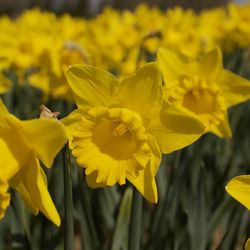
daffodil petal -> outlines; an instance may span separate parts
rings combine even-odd
[[[30,156],[30,149],[24,139],[20,134],[15,127],[19,127],[20,123],[17,119],[8,119],[12,117],[2,117],[0,124],[1,125],[0,134],[0,148],[1,154],[5,157],[0,157],[0,169],[1,167],[0,175],[0,179],[7,181],[19,171],[27,162]]]
[[[151,156],[150,160],[145,169],[140,171],[138,176],[131,175],[128,171],[127,174],[127,178],[138,190],[148,201],[153,203],[157,203],[158,199],[158,193],[155,178],[161,159],[161,153],[159,148],[153,136],[149,136],[148,144],[152,153]]]
[[[192,62],[190,58],[187,57],[182,54],[167,48],[161,48],[158,50],[157,57],[157,61],[162,72],[165,85],[168,87],[166,88],[172,87],[176,84],[176,80],[182,75],[185,73],[186,75],[189,71],[191,75],[191,73],[189,69],[191,65],[190,62]]]
[[[163,109],[161,115],[152,120],[147,129],[149,133],[155,137],[156,141],[160,148],[162,153],[166,153],[167,154],[179,149],[180,149],[189,145],[195,141],[204,133],[205,129],[204,124],[187,112],[183,112],[177,109],[164,101]]]
[[[238,201],[248,209],[250,210],[250,175],[241,175],[231,179],[225,188],[228,193],[229,194],[235,199]]]
[[[102,106],[109,106],[112,104],[111,95],[115,88],[118,84],[118,80],[110,73],[101,69],[92,66],[84,65],[74,65],[69,68],[66,74],[69,85],[73,93],[74,98],[78,107],[84,110],[91,107]]]
[[[71,142],[73,133],[77,127],[81,118],[83,115],[82,111],[79,109],[77,109],[72,112],[66,117],[60,120],[65,127],[66,133],[69,140]]]
[[[47,184],[44,179],[44,175],[40,166],[38,159],[33,155],[30,160],[29,164],[23,169],[20,172],[20,177],[23,184],[29,195],[34,207],[35,207],[39,210],[49,219],[56,225],[59,226],[60,224],[60,218],[47,189]]]
[[[6,210],[10,203],[10,193],[9,195],[8,190],[9,186],[7,182],[0,180],[0,221],[5,215]]]
[[[47,167],[51,167],[53,163],[55,157],[66,142],[67,141],[66,137],[66,133],[64,127],[58,120],[54,119],[33,119],[35,120],[22,121],[22,125],[26,136],[29,142],[34,148],[39,158]]]
[[[140,69],[133,75],[123,80],[118,86],[113,94],[113,99],[122,106],[129,109],[137,112],[143,117],[150,117],[159,111],[161,106],[162,98],[162,80],[160,72],[158,67],[156,63],[148,63]]]
[[[210,131],[215,134],[219,137],[224,138],[230,138],[232,137],[232,133],[229,123],[227,114],[225,114],[225,116],[223,120],[218,124],[211,124],[211,126],[209,130]]]
[[[245,246],[245,250],[250,250],[250,238],[249,238],[246,243]]]
[[[218,80],[218,84],[223,91],[223,95],[225,96],[227,103],[228,107],[238,104],[247,100],[250,98],[250,81],[247,80],[229,71],[225,70],[224,69],[221,75],[221,76]]]
[[[129,173],[127,173],[127,178],[137,189],[149,202],[153,203],[157,203],[158,199],[157,184],[156,186],[155,176],[152,175],[151,170],[150,164],[154,164],[155,160],[151,160],[153,161],[147,166],[145,170],[143,170],[139,171],[139,175],[135,177]]]
[[[10,181],[10,186],[16,190],[16,191],[20,193],[23,199],[27,205],[34,215],[37,215],[39,212],[38,208],[35,205],[32,201],[32,200],[26,188],[22,182],[22,181],[19,174],[16,174]]]
[[[8,92],[11,88],[11,82],[9,78],[8,80],[8,78],[4,76],[4,74],[0,72],[0,92],[1,94],[4,93]]]
[[[216,80],[217,78],[221,72],[223,67],[222,56],[221,52],[219,48],[215,48],[206,54],[202,57],[199,64],[198,65],[199,74],[205,78],[206,79],[212,80]]]
[[[98,174],[96,170],[95,172],[93,172],[90,174],[86,176],[86,182],[89,187],[94,188],[99,188],[104,187],[107,185],[103,182],[98,182],[96,181],[98,176]]]
[[[9,114],[9,113],[6,107],[3,103],[1,99],[0,100],[0,115],[2,115]]]

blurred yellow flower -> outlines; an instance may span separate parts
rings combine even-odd
[[[66,141],[66,135],[63,127],[57,120],[49,119],[38,119],[23,121],[21,121],[9,113],[3,103],[0,102],[0,147],[1,153],[5,156],[0,159],[0,178],[1,182],[10,184],[8,185],[15,189],[20,193],[35,215],[40,211],[55,224],[58,226],[60,225],[60,218],[48,192],[47,187],[47,181],[46,176],[41,167],[38,158],[43,162],[45,166],[50,167],[53,163],[54,158]],[[6,186],[1,185],[1,196],[5,197],[5,203],[1,203],[1,217],[3,217],[4,210],[8,201],[8,195],[6,195]]]
[[[169,105],[165,107],[165,115],[162,114],[162,81],[160,72],[156,63],[148,63],[134,74],[119,82],[112,74],[97,68],[85,65],[78,65],[70,67],[67,73],[67,78],[75,99],[78,109],[61,121],[66,125],[72,151],[80,166],[85,168],[86,179],[89,186],[94,187],[110,186],[118,183],[122,185],[128,180],[138,189],[145,198],[151,202],[157,202],[158,197],[155,176],[161,160],[161,152],[168,153],[188,145],[197,139],[203,133],[203,127],[197,120],[174,109]]]
[[[245,246],[245,250],[250,250],[250,238],[249,238],[246,243]]]
[[[233,178],[229,181],[225,188],[228,194],[238,201],[243,205],[249,210],[250,210],[250,175],[241,175]],[[246,243],[245,246],[245,250],[250,250],[250,238],[249,238]]]
[[[250,175],[242,175],[235,177],[229,181],[229,182],[225,188],[228,193],[229,194],[235,199],[245,206],[249,211],[250,209]]]
[[[11,82],[0,70],[0,94],[8,92],[11,88]]]
[[[8,191],[8,187],[9,187],[7,183],[1,180],[0,181],[0,219],[2,219],[4,217],[6,209],[9,206],[10,202],[10,194],[6,191]]]
[[[247,80],[227,70],[223,69],[222,56],[219,49],[214,49],[202,56],[195,58],[190,58],[182,54],[176,52],[170,49],[162,48],[158,51],[157,59],[163,74],[164,81],[165,99],[167,100],[177,107],[196,116],[206,127],[207,132],[212,132],[221,137],[231,137],[231,131],[228,120],[227,109],[250,98],[250,82]]]

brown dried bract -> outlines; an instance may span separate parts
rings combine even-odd
[[[44,104],[40,105],[40,114],[39,118],[57,118],[60,113],[61,112],[53,112],[44,105],[42,105]]]

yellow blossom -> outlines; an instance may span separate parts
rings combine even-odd
[[[250,210],[250,175],[241,175],[235,177],[230,180],[225,188],[228,194],[238,201],[243,205],[249,210]],[[250,250],[250,238],[246,241],[245,250]]]
[[[157,57],[161,69],[163,73],[165,94],[165,99],[167,100],[177,107],[196,116],[206,127],[206,131],[212,132],[221,137],[231,137],[231,131],[228,120],[227,109],[250,98],[250,82],[247,80],[223,68],[222,57],[221,53],[219,49],[214,49],[204,55],[197,58],[190,58],[184,55],[169,49],[163,48],[159,50]]]
[[[235,199],[245,206],[249,211],[250,209],[250,175],[242,175],[235,177],[229,181],[229,182],[226,187],[225,186],[227,192]]]
[[[246,243],[245,246],[245,250],[250,250],[250,238],[249,238]]]
[[[29,206],[35,215],[40,211],[55,224],[59,226],[60,224],[60,218],[47,189],[47,180],[45,174],[40,166],[39,159],[43,162],[46,167],[50,167],[53,163],[54,158],[66,141],[65,131],[62,125],[57,120],[51,119],[36,119],[24,121],[21,121],[9,113],[1,101],[0,104],[0,149],[3,156],[0,161],[0,194],[5,200],[0,206],[1,217],[3,217],[8,201],[8,194],[6,194],[6,190],[7,184],[18,191]]]
[[[10,194],[7,192],[8,188],[8,184],[5,182],[1,180],[0,181],[0,219],[4,218],[5,212],[10,203]]]
[[[11,82],[0,70],[0,94],[8,92],[11,88]]]
[[[168,153],[188,145],[197,139],[203,131],[203,126],[191,116],[181,113],[167,104],[162,115],[162,81],[160,72],[156,63],[148,63],[134,74],[121,81],[108,72],[91,66],[83,65],[77,65],[70,67],[67,73],[67,78],[75,99],[78,109],[62,120],[67,129],[71,149],[79,165],[85,168],[86,179],[89,186],[94,187],[110,186],[118,183],[122,185],[128,180],[137,188],[146,199],[152,202],[157,202],[157,190],[155,176],[161,160],[161,152]]]

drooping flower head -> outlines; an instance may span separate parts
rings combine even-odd
[[[250,82],[243,78],[234,74],[227,70],[223,69],[222,56],[219,49],[214,49],[202,56],[197,58],[190,58],[184,55],[168,49],[163,48],[158,51],[158,59],[159,65],[163,73],[165,94],[165,99],[172,103],[176,107],[180,108],[186,112],[189,112],[196,116],[206,126],[206,130],[212,132],[221,137],[231,137],[231,131],[228,120],[227,111],[228,108],[246,100],[250,97]]]
[[[5,156],[0,158],[0,216],[3,217],[5,209],[9,203],[9,195],[6,193],[9,186],[15,189],[20,193],[31,209],[34,214],[36,214],[40,211],[56,225],[60,225],[60,218],[47,189],[47,180],[45,174],[40,166],[39,159],[48,167],[52,166],[54,158],[66,141],[66,137],[63,125],[60,124],[57,120],[51,119],[36,119],[24,121],[21,121],[9,113],[1,100],[0,103],[0,147],[1,153]]]
[[[67,78],[75,99],[78,109],[62,120],[67,129],[73,154],[76,158],[79,165],[85,168],[86,179],[89,186],[94,187],[110,186],[118,183],[122,186],[128,179],[150,202],[157,202],[157,189],[155,181],[155,176],[161,160],[161,152],[168,153],[183,147],[191,143],[199,137],[203,131],[203,126],[190,115],[184,115],[169,105],[165,103],[164,115],[162,109],[162,81],[160,72],[156,63],[149,63],[140,69],[133,75],[119,82],[111,73],[94,67],[85,65],[78,65],[70,67],[67,73]]]

